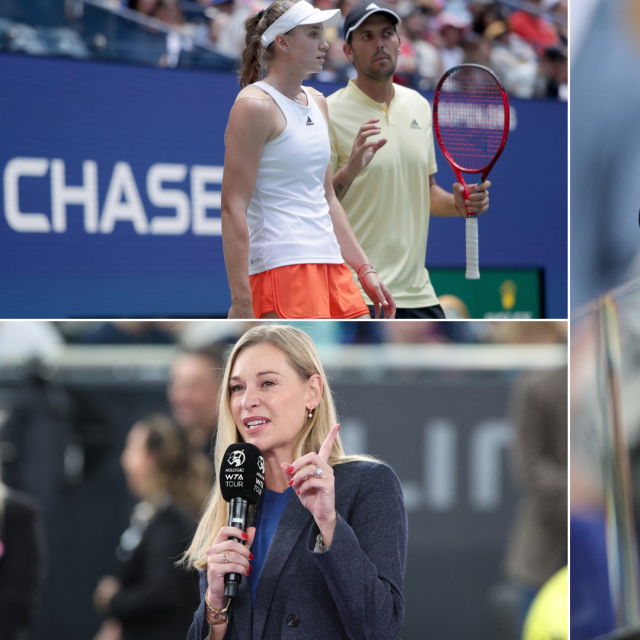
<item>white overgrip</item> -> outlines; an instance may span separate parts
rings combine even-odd
[[[478,222],[477,217],[466,217],[466,279],[480,279],[479,266],[479,255],[478,232]]]

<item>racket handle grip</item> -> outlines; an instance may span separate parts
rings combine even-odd
[[[470,279],[474,280],[480,278],[479,267],[478,223],[477,217],[466,217],[466,279]]]

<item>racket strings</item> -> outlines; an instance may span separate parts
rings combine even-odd
[[[465,67],[461,67],[446,78],[440,90],[438,113],[438,120],[442,142],[453,159],[463,170],[478,171],[486,167],[494,157],[501,145],[505,123],[505,113],[501,90],[493,77],[482,69]]]

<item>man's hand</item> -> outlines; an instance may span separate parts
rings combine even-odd
[[[351,155],[348,164],[348,174],[352,180],[371,162],[376,152],[386,144],[387,139],[383,138],[376,141],[367,142],[367,139],[371,136],[379,134],[382,130],[378,124],[379,118],[369,120],[362,125],[354,142]]]
[[[459,215],[466,218],[467,214],[467,210],[475,213],[479,215],[487,211],[489,207],[489,195],[488,188],[491,187],[491,182],[487,180],[479,185],[468,185],[469,199],[464,201],[464,188],[461,184],[456,182],[453,186],[454,205]]]

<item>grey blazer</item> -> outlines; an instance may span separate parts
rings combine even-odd
[[[404,615],[403,582],[407,551],[408,525],[400,482],[391,468],[384,464],[358,461],[334,467],[338,521],[330,549],[323,553],[314,553],[318,529],[311,514],[301,503],[297,495],[292,493],[276,530],[262,569],[257,588],[255,611],[252,607],[249,581],[243,577],[236,600],[232,605],[224,640],[280,640],[291,638],[298,640],[393,640],[401,628]],[[204,597],[207,587],[206,571],[200,573],[201,602],[188,635],[188,640],[206,639],[210,631],[204,612]]]

